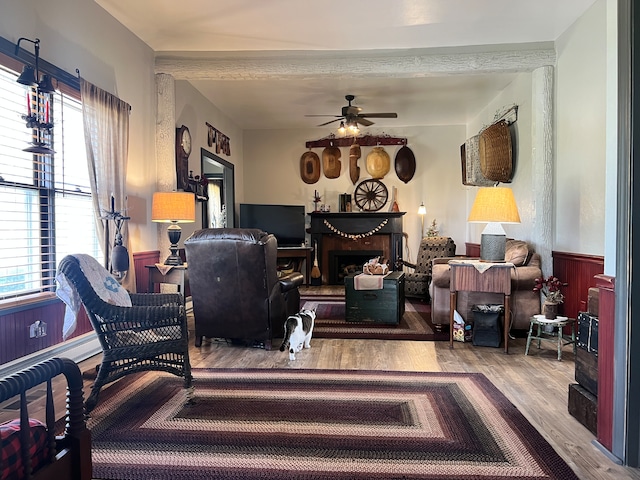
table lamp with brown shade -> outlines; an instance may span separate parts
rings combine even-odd
[[[481,261],[492,262],[505,262],[506,233],[501,223],[521,223],[518,210],[512,190],[506,187],[481,187],[478,191],[468,219],[472,223],[488,223],[481,235]]]
[[[195,220],[195,199],[193,193],[183,192],[157,192],[153,194],[152,209],[152,221],[162,223],[171,223],[167,230],[170,242],[170,254],[164,262],[165,265],[182,265],[183,261],[178,254],[178,244],[181,234],[181,229],[178,223],[193,223]]]

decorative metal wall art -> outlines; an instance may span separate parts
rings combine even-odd
[[[208,128],[208,140],[207,142],[209,147],[213,147],[215,143],[215,153],[223,153],[229,156],[231,155],[230,146],[230,139],[210,124],[208,122],[204,122]]]

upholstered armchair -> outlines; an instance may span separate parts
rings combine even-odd
[[[257,229],[204,229],[195,232],[184,241],[195,322],[195,345],[199,348],[203,337],[226,339],[248,345],[264,346],[267,350],[271,348],[272,340],[283,336],[285,318],[299,310],[300,298],[298,287],[303,283],[303,274],[296,272],[278,278],[277,265],[277,241],[274,236]]]
[[[530,325],[530,318],[541,312],[540,293],[533,291],[535,279],[542,276],[540,255],[534,252],[532,247],[525,242],[516,240],[507,240],[505,260],[517,266],[511,271],[511,310],[512,329],[527,331]],[[432,315],[432,321],[437,330],[441,330],[443,325],[448,327],[450,310],[450,268],[447,262],[453,258],[438,258],[433,261],[432,274],[432,282],[430,287]],[[466,321],[472,321],[473,317],[472,309],[474,305],[483,304],[503,304],[503,294],[460,291],[457,296],[457,310]]]
[[[434,237],[424,237],[421,241],[417,255],[415,264],[403,260],[403,265],[414,270],[405,274],[405,296],[419,298],[429,301],[429,287],[432,276],[432,261],[436,258],[455,256],[456,250],[456,245],[450,237],[436,236]]]

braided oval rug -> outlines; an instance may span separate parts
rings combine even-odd
[[[571,480],[577,478],[570,468],[528,421],[482,374],[275,369],[194,369],[195,386],[193,403],[185,405],[186,393],[181,379],[167,374],[151,373],[133,375],[107,388],[89,420],[92,437],[93,477],[103,479],[246,479],[554,479]]]

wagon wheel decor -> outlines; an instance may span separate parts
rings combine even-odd
[[[354,199],[357,206],[364,211],[378,211],[385,205],[388,199],[388,191],[385,185],[380,181],[376,179],[367,179],[357,185],[354,194]]]

